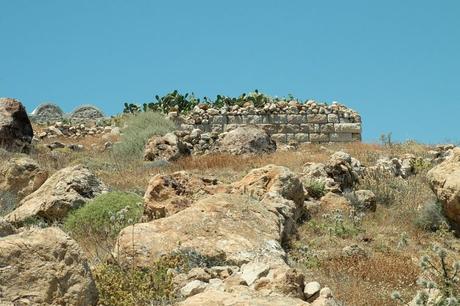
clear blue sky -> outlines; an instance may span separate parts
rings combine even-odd
[[[391,0],[379,1],[363,0],[309,1],[233,0],[229,1],[207,0],[130,1],[122,0],[0,0],[0,96],[19,98],[31,112],[40,102],[53,101],[69,112],[78,104],[93,103],[109,114],[121,112],[123,102],[148,102],[157,94],[164,94],[170,90],[193,91],[196,95],[213,97],[217,94],[236,95],[256,88],[271,95],[283,96],[290,93],[303,99],[311,98],[328,102],[337,100],[359,111],[364,119],[364,140],[375,141],[381,133],[392,132],[397,140],[415,139],[431,143],[460,140],[460,0]]]

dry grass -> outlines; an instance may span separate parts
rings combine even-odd
[[[434,198],[424,177],[424,172],[405,180],[397,180],[393,177],[386,175],[366,177],[361,183],[360,188],[370,189],[377,193],[380,199],[376,213],[367,213],[358,231],[351,231],[349,235],[334,236],[316,228],[310,223],[300,225],[296,240],[291,242],[292,248],[289,253],[289,258],[314,280],[318,280],[324,285],[330,286],[335,295],[347,305],[394,305],[389,296],[393,290],[399,290],[404,296],[411,296],[416,290],[415,283],[419,270],[414,262],[435,242],[446,245],[448,239],[437,234],[424,231],[415,225],[414,221],[423,205]],[[170,173],[183,170],[204,176],[213,176],[226,183],[234,182],[242,177],[252,169],[272,164],[285,166],[298,173],[302,171],[303,165],[307,162],[326,162],[334,151],[343,150],[359,160],[364,165],[371,165],[382,156],[400,156],[409,152],[423,158],[428,150],[427,146],[411,142],[389,146],[358,143],[323,145],[303,145],[296,151],[278,152],[268,155],[246,156],[237,156],[221,154],[188,157],[166,166],[158,167],[140,160],[116,157],[112,153],[90,149],[94,147],[102,148],[106,140],[98,136],[83,138],[79,140],[53,139],[65,143],[83,144],[86,149],[82,152],[73,152],[64,150],[51,153],[42,145],[31,156],[51,172],[75,163],[83,163],[91,169],[107,184],[113,189],[123,191],[134,191],[142,196],[151,176],[160,173]],[[350,258],[341,256],[342,248],[354,244],[362,245],[370,255],[369,257]],[[402,249],[399,243],[404,233],[407,244]],[[308,248],[308,253],[298,251],[303,247]],[[319,222],[321,211],[313,220]],[[298,259],[303,256],[304,262]]]

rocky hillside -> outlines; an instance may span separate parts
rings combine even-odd
[[[101,124],[58,122],[49,125],[31,124],[20,102],[12,99],[0,99],[0,280],[0,305],[329,305],[457,305],[460,297],[460,240],[460,149],[453,145],[431,147],[413,142],[376,144],[330,142],[318,144],[298,142],[280,143],[259,125],[249,124],[214,135],[197,128],[185,131],[159,113],[149,112],[119,116]]]

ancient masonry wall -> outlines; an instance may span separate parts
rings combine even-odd
[[[254,108],[253,106],[216,109],[200,105],[194,109],[192,113],[182,118],[181,128],[187,130],[199,129],[203,132],[215,135],[246,125],[255,125],[263,129],[276,141],[280,143],[310,143],[345,142],[361,141],[362,128],[360,115],[356,112],[341,104],[335,103],[329,105],[313,102],[302,104],[295,101],[280,103],[273,103],[260,109]]]

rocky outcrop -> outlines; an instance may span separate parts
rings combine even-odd
[[[245,154],[251,154],[272,153],[276,151],[276,144],[264,130],[253,126],[246,126],[244,127],[239,127],[224,134],[222,138],[218,141],[216,150],[220,152],[238,155]]]
[[[188,207],[194,202],[211,194],[227,191],[227,187],[220,183],[215,178],[211,178],[195,176],[185,171],[182,171],[167,175],[156,174],[149,182],[144,197],[144,214],[143,221],[148,221],[172,215]]]
[[[42,168],[40,166],[37,162],[28,157],[22,156],[24,157],[18,157],[12,158],[0,166],[0,191],[7,192],[14,194],[17,200],[21,200],[21,199],[35,191],[45,182],[48,177],[48,172]]]
[[[17,208],[5,217],[7,221],[20,224],[29,218],[36,217],[51,221],[60,220],[64,218],[71,209],[77,208],[83,205],[89,200],[107,191],[107,187],[88,169],[80,165],[65,168],[60,170],[53,175],[37,190],[20,201]]]
[[[42,229],[32,228],[21,233],[7,236],[0,239],[0,304],[13,305],[97,305],[97,291],[87,262],[76,242],[59,229],[54,227]]]
[[[27,153],[29,152],[33,136],[33,129],[24,106],[17,100],[9,98],[0,98],[0,147],[10,151]]]
[[[162,255],[183,250],[192,250],[202,256],[226,263],[239,265],[258,258],[269,258],[274,261],[283,261],[285,253],[281,246],[281,240],[280,227],[278,215],[267,209],[265,205],[256,200],[244,195],[216,194],[198,201],[190,207],[171,216],[146,223],[139,223],[122,230],[119,236],[115,254],[122,263],[143,266],[147,266]]]
[[[432,189],[442,204],[445,213],[449,220],[450,220],[455,224],[457,228],[460,228],[460,148],[455,148],[452,152],[452,156],[433,168],[427,173],[427,177],[430,183]]]
[[[190,155],[190,151],[187,145],[179,138],[173,133],[169,133],[163,136],[153,136],[147,143],[144,150],[144,160],[149,161],[163,160],[170,161],[174,161],[184,156]]]
[[[410,176],[415,174],[415,170],[414,165],[417,159],[414,154],[406,154],[400,158],[394,157],[391,158],[387,156],[381,158],[377,160],[375,166],[369,167],[368,171],[381,171],[389,173],[397,177],[407,178]]]
[[[358,160],[352,157],[347,153],[339,151],[331,155],[330,159],[325,164],[319,163],[307,163],[304,165],[303,174],[301,178],[305,185],[311,196],[315,196],[313,190],[309,190],[311,185],[318,183],[324,186],[324,192],[334,192],[338,193],[350,190],[352,189],[364,172],[364,168]]]

